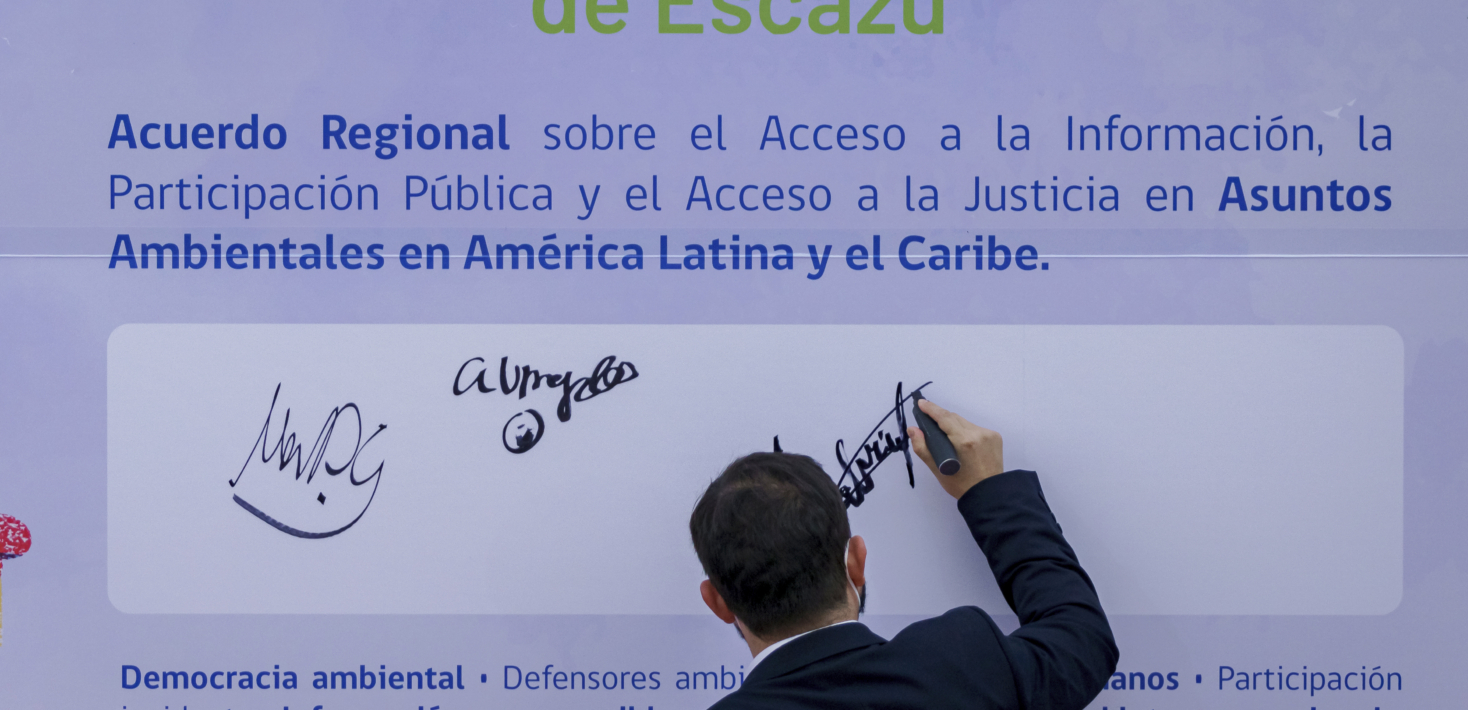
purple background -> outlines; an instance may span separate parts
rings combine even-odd
[[[26,521],[36,538],[30,554],[5,566],[5,644],[0,649],[0,703],[9,708],[483,707],[706,707],[719,693],[672,690],[674,674],[749,663],[744,646],[714,617],[339,617],[129,616],[106,599],[106,340],[113,327],[130,322],[431,323],[727,323],[1384,324],[1397,329],[1406,344],[1405,575],[1401,607],[1382,617],[1114,617],[1124,671],[1179,672],[1179,691],[1105,691],[1095,707],[1342,708],[1453,707],[1468,691],[1459,667],[1468,653],[1465,457],[1468,423],[1467,278],[1457,184],[1465,146],[1455,130],[1465,94],[1461,4],[1313,3],[949,3],[943,37],[768,35],[659,37],[653,7],[638,6],[621,35],[542,36],[529,21],[529,1],[470,10],[449,4],[157,4],[9,3],[0,12],[0,366],[0,511]],[[555,230],[653,247],[664,232],[680,243],[739,233],[748,241],[846,244],[919,233],[955,241],[982,232],[1037,246],[1052,268],[1034,273],[829,272],[818,282],[787,272],[416,272],[109,271],[101,259],[121,230],[148,242],[225,232],[227,240],[320,240],[326,231],[357,241],[466,243],[471,232],[529,240]],[[292,183],[348,172],[383,186],[385,209],[376,214],[266,213],[246,224],[236,213],[107,211],[106,176],[118,171],[158,181],[239,173]],[[1265,112],[1315,124],[1327,154],[1064,154],[1063,118],[1243,123]],[[417,153],[390,161],[317,149],[323,112],[377,124],[407,113],[438,122],[509,113],[517,131],[510,154]],[[882,184],[884,207],[876,216],[837,206],[825,214],[683,213],[689,175],[706,173],[740,181],[824,180],[849,195],[856,184]],[[404,175],[492,171],[555,182],[558,208],[549,215],[403,213],[391,199]],[[156,121],[232,121],[255,112],[292,130],[282,152],[106,151],[105,138],[116,112]],[[967,214],[973,175],[1001,184],[1089,174],[1121,186],[1128,201],[1120,214]],[[766,155],[754,150],[767,114],[910,125],[910,149],[895,155]],[[1217,213],[1218,188],[1229,174],[1252,184],[1393,184],[1394,208],[1388,213]],[[1217,690],[1217,668],[1356,671],[1363,665],[1403,674],[1403,692],[1326,694]],[[121,691],[121,664],[159,670],[265,670],[276,664],[305,674],[306,691]],[[645,155],[540,152],[539,125],[585,119],[593,112],[657,124],[660,148]],[[466,680],[491,677],[463,692],[310,691],[309,670],[352,670],[363,664],[400,669],[465,665]],[[537,668],[551,662],[565,670],[659,670],[661,691],[501,691],[496,681],[503,665]],[[619,186],[657,171],[670,181],[662,215],[638,215],[606,205],[587,223],[574,219],[577,182]],[[1147,184],[1193,184],[1199,205],[1193,214],[1151,214],[1138,199]],[[686,130],[720,113],[742,133],[725,155],[688,150]],[[927,175],[945,191],[938,214],[906,213],[897,191],[905,174]],[[1023,118],[1036,132],[1029,155],[992,151],[994,113]],[[1356,115],[1394,126],[1394,151],[1371,155],[1351,149]],[[936,151],[936,124],[964,125],[962,154]],[[878,632],[892,634],[911,618],[869,618]]]

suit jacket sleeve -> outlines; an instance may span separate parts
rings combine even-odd
[[[977,483],[957,503],[973,535],[987,559],[1007,602],[1019,618],[1022,627],[1000,641],[1010,664],[1022,708],[1081,709],[1100,692],[1117,664],[1118,650],[1091,580],[1081,567],[1046,502],[1034,471],[1011,471]]]

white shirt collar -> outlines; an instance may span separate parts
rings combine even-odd
[[[810,633],[835,626],[844,624],[857,623],[857,620],[846,620],[815,629],[810,630],[775,642],[768,646],[755,656],[746,674],[752,672],[761,662],[775,651],[785,645],[797,639]]]

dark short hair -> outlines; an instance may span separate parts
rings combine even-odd
[[[711,483],[694,508],[689,524],[694,548],[708,578],[736,616],[757,636],[783,635],[801,630],[845,602],[848,583],[843,554],[851,533],[843,499],[835,484],[816,462],[807,456],[785,453],[753,453],[734,461]]]

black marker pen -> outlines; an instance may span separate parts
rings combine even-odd
[[[956,452],[951,442],[935,421],[918,407],[918,403],[924,399],[920,390],[915,390],[912,395],[914,417],[925,438],[928,449],[940,472],[945,475],[954,475],[960,470],[961,464],[957,457]]]

